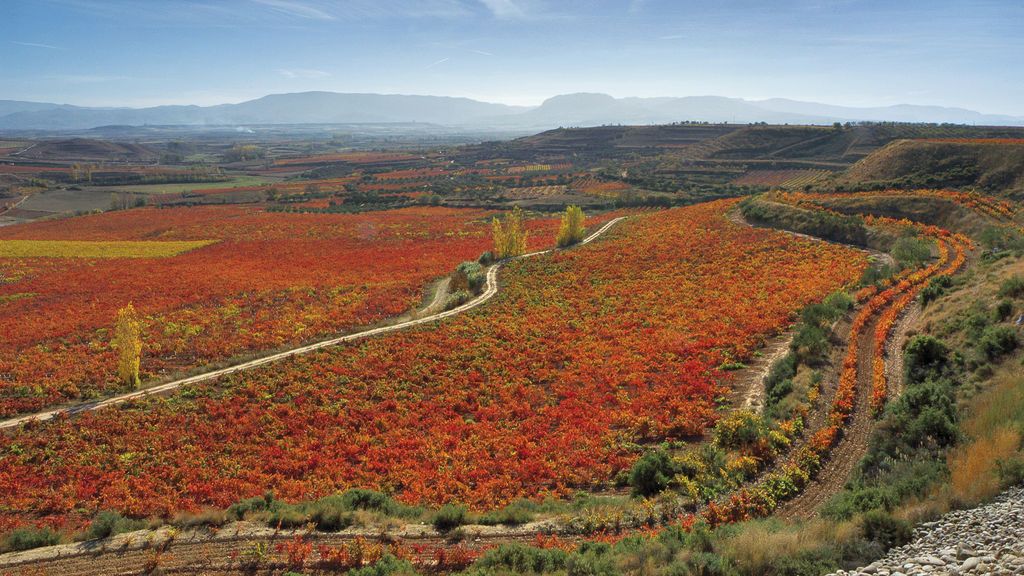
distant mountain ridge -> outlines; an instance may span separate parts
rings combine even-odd
[[[859,108],[783,99],[751,100],[713,96],[618,98],[598,93],[579,93],[554,96],[536,107],[519,107],[454,97],[357,93],[304,92],[272,95],[240,103],[210,106],[178,105],[143,108],[104,108],[6,100],[0,100],[0,130],[79,130],[111,125],[243,125],[383,123],[427,123],[461,128],[546,129],[561,126],[590,126],[610,124],[660,124],[684,121],[702,121],[720,123],[826,124],[836,122],[871,121],[919,122],[1024,126],[1024,117],[984,114],[967,109],[911,105]]]

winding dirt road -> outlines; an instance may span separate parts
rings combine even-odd
[[[386,326],[361,331],[272,354],[231,366],[210,371],[132,392],[113,396],[100,401],[84,403],[31,414],[10,419],[0,422],[0,430],[15,428],[31,421],[46,421],[63,414],[70,415],[110,407],[153,395],[164,394],[184,386],[208,381],[289,358],[306,354],[337,345],[431,323],[472,310],[493,298],[499,292],[498,273],[504,262],[499,262],[489,267],[486,277],[486,287],[480,295],[458,307]],[[582,246],[590,243],[627,217],[623,216],[610,220],[575,246]],[[528,253],[510,260],[516,260],[539,256],[559,250],[558,248]],[[435,308],[437,297],[428,309]]]

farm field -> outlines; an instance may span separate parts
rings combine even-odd
[[[721,365],[744,358],[791,321],[797,309],[858,278],[866,259],[854,250],[731,223],[723,216],[733,202],[718,202],[637,216],[613,229],[605,239],[580,249],[511,263],[502,271],[502,293],[485,307],[435,326],[380,337],[225,378],[219,384],[188,387],[166,399],[152,399],[27,428],[1,440],[0,491],[6,494],[0,530],[28,523],[80,527],[96,510],[107,508],[142,517],[228,504],[271,488],[282,498],[296,501],[361,485],[395,493],[401,501],[436,504],[460,500],[480,510],[500,505],[520,496],[565,495],[573,490],[604,485],[638,456],[638,445],[699,435],[718,418],[714,400],[730,382]],[[76,233],[82,238],[101,233],[106,224],[95,219]]]
[[[141,314],[145,344],[142,359],[143,380],[158,378],[245,353],[291,345],[367,325],[407,312],[421,301],[429,281],[448,274],[458,262],[477,258],[491,244],[488,211],[422,207],[354,215],[270,213],[255,207],[200,207],[169,209],[142,209],[8,227],[0,231],[0,334],[4,334],[0,355],[0,414],[10,415],[72,400],[94,398],[119,388],[109,335],[118,309],[132,302]],[[532,248],[547,247],[554,241],[555,219],[528,220]]]
[[[238,187],[249,187],[269,185],[279,181],[261,176],[240,175],[242,176],[232,176],[228,180],[217,182],[175,183],[159,184],[146,184],[104,187],[104,191],[113,192],[123,192],[148,195],[155,194],[170,194],[195,191],[202,191],[208,189],[220,189]]]

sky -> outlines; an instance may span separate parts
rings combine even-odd
[[[778,97],[854,106],[881,106],[904,103],[957,106],[984,112],[1024,116],[1024,0],[343,0],[0,0],[0,98],[96,106],[207,105],[243,101],[268,94],[317,90],[462,96],[506,104],[535,105],[554,95],[575,92],[603,92],[617,97],[717,95],[753,99]]]

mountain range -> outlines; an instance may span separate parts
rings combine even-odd
[[[562,126],[590,126],[612,124],[660,124],[684,121],[703,121],[716,123],[827,124],[836,122],[879,121],[1023,126],[1024,117],[983,114],[972,110],[934,106],[904,105],[864,108],[840,106],[783,99],[751,100],[714,96],[615,98],[606,94],[580,93],[555,96],[534,107],[519,107],[454,97],[321,92],[304,92],[272,95],[240,103],[209,106],[175,105],[140,108],[84,107],[62,104],[0,100],[0,130],[78,130],[106,126],[229,126],[291,124],[425,123],[448,127],[474,129],[539,130]]]

